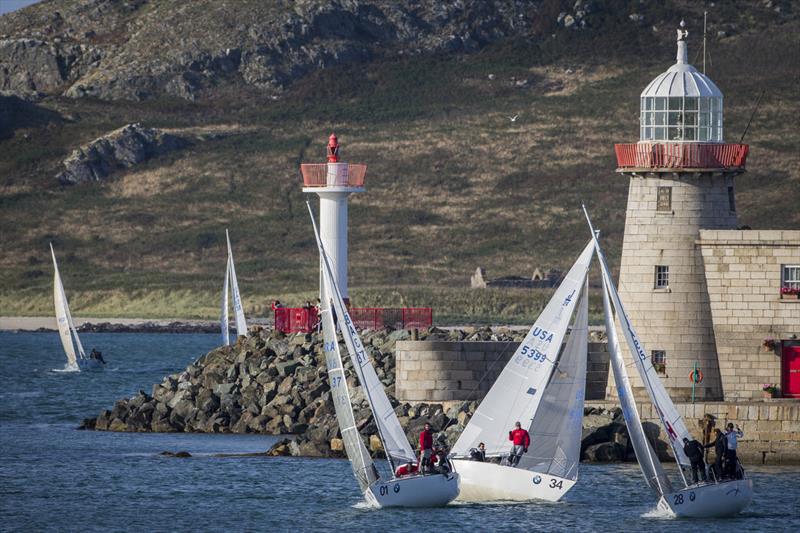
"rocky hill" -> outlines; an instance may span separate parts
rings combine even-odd
[[[684,17],[690,30],[690,60],[700,65],[702,11],[709,10],[708,72],[725,93],[725,140],[738,141],[748,122],[749,172],[736,180],[740,223],[757,228],[798,227],[800,214],[794,207],[800,182],[800,149],[791,117],[800,113],[797,89],[799,23],[795,4],[785,1],[699,3],[687,0],[661,2],[577,0],[410,1],[102,0],[46,0],[0,18],[0,232],[5,236],[0,251],[0,314],[50,314],[48,241],[55,243],[73,310],[100,316],[214,316],[225,257],[223,229],[230,228],[247,313],[264,313],[264,303],[275,296],[297,304],[314,294],[316,261],[297,165],[322,160],[326,135],[336,129],[345,160],[368,163],[367,193],[351,197],[351,282],[362,305],[431,305],[457,316],[481,314],[530,321],[538,296],[459,292],[479,265],[499,277],[545,268],[565,270],[588,237],[578,207],[585,200],[604,234],[612,264],[618,260],[628,182],[614,174],[613,143],[634,141],[638,134],[638,95],[645,85],[674,61],[676,23]],[[160,139],[183,139],[181,149],[160,149]],[[138,123],[151,140],[124,128]],[[763,89],[764,95],[754,116],[754,103]]]

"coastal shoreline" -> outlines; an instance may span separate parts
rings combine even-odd
[[[74,319],[79,332],[103,332],[107,333],[122,332],[128,333],[141,332],[203,333],[215,333],[219,331],[219,320],[176,318],[162,318],[158,319],[140,318],[123,318],[77,317]],[[55,318],[51,316],[38,317],[0,316],[0,331],[55,332],[57,328]],[[251,324],[258,325],[265,325],[267,321],[256,321]]]

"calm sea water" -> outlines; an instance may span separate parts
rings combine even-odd
[[[81,337],[87,349],[97,346],[110,363],[103,372],[61,373],[65,360],[57,333],[0,333],[0,531],[385,531],[547,531],[558,530],[611,531],[800,531],[800,470],[796,467],[749,467],[757,492],[752,506],[739,517],[722,520],[681,520],[664,517],[653,511],[656,502],[645,488],[636,465],[583,465],[579,482],[561,503],[514,505],[452,505],[442,509],[414,510],[372,510],[364,506],[346,460],[213,456],[217,454],[264,451],[275,441],[273,437],[176,434],[118,434],[75,430],[81,419],[98,413],[119,398],[149,389],[165,375],[179,370],[217,344],[217,335],[127,334],[86,334]],[[188,459],[167,458],[158,454],[165,451],[189,451],[195,456]]]

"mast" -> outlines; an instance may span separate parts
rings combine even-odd
[[[332,300],[340,321],[349,320],[349,315],[344,307],[334,276],[333,272],[319,234],[314,216],[309,203],[307,201],[307,206],[310,214],[315,235],[319,249],[325,276],[330,289],[323,291],[327,300]],[[386,444],[386,440],[383,434],[382,425],[377,419],[371,394],[368,385],[362,382],[362,386],[368,401],[373,416],[376,420],[376,426],[382,446],[386,452],[386,456],[390,466],[392,474],[392,478],[394,478],[395,466],[390,452]],[[349,331],[346,333],[340,322],[339,328],[343,331],[343,335],[349,335]],[[360,362],[353,360],[354,369]]]

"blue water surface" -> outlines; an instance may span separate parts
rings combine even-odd
[[[97,372],[63,373],[65,359],[57,333],[0,333],[0,531],[14,531],[496,531],[800,531],[800,472],[797,467],[749,466],[757,495],[748,510],[738,517],[723,520],[669,519],[654,511],[655,500],[647,490],[636,465],[582,465],[580,481],[562,502],[515,505],[451,505],[443,509],[373,510],[364,506],[348,463],[344,460],[217,456],[221,454],[264,452],[276,437],[241,435],[159,434],[112,433],[75,430],[81,420],[142,389],[148,392],[164,375],[178,371],[218,344],[219,335],[185,334],[82,334],[87,351],[96,345],[108,360],[107,369]],[[194,457],[183,459],[162,456],[159,452],[188,450]]]

